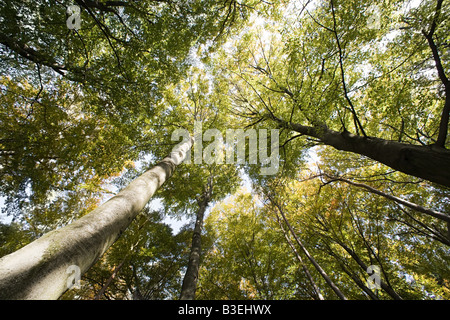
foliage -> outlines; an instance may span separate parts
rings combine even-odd
[[[203,261],[200,273],[200,279],[198,299],[296,299],[304,298],[304,281],[301,277],[299,269],[282,235],[276,226],[274,221],[251,194],[240,191],[220,205],[216,205],[206,220],[208,233],[213,237],[214,241]]]
[[[62,299],[178,299],[183,273],[188,262],[192,233],[189,224],[176,233],[163,221],[166,216],[190,218],[197,212],[201,198],[210,190],[212,210],[206,214],[197,299],[337,299],[336,294],[307,257],[306,250],[348,299],[450,299],[449,270],[450,223],[409,208],[382,195],[391,195],[445,215],[450,213],[449,188],[422,177],[399,170],[372,156],[371,140],[385,146],[395,143],[407,159],[409,148],[421,149],[426,158],[411,159],[444,175],[449,168],[437,166],[433,156],[448,157],[448,112],[450,107],[449,2],[440,0],[410,1],[353,1],[331,0],[311,1],[205,0],[183,1],[74,1],[81,8],[81,29],[71,30],[66,27],[66,9],[73,1],[5,1],[0,8],[0,206],[11,218],[0,224],[0,257],[16,250],[53,229],[66,225],[87,213],[171,152],[176,143],[171,136],[176,129],[185,129],[193,137],[196,123],[202,122],[202,135],[210,128],[225,136],[227,129],[273,129],[279,131],[279,172],[273,176],[260,176],[261,164],[249,164],[249,153],[244,164],[193,163],[196,144],[191,151],[191,162],[179,165],[155,196],[161,205],[146,208],[101,259],[84,275],[81,288],[67,291]],[[381,267],[382,289],[369,289],[367,266]],[[384,158],[390,158],[390,148],[376,150]],[[355,184],[364,184],[378,191],[377,195]],[[344,146],[329,142],[338,137],[346,141]],[[354,151],[356,138],[363,151]],[[203,141],[203,148],[216,141]],[[246,181],[247,190],[238,187]]]

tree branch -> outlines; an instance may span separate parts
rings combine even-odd
[[[45,66],[49,67],[62,76],[66,76],[67,67],[63,65],[56,63],[51,57],[45,56],[39,51],[35,49],[30,47],[26,44],[18,41],[4,34],[0,34],[0,43],[4,45],[11,50],[24,58],[37,64],[45,65]]]
[[[316,269],[331,288],[341,300],[348,300],[345,296],[341,291],[334,283],[331,279],[317,262],[312,256],[307,249],[303,244],[298,237],[296,233],[287,219],[279,203],[267,192],[266,195],[271,203],[277,208],[284,221],[291,233],[297,243],[301,248],[304,253]]]
[[[357,115],[356,111],[352,102],[348,95],[348,92],[346,84],[343,63],[343,54],[342,49],[337,31],[336,17],[335,12],[333,0],[330,0],[332,12],[333,20],[333,29],[332,31],[336,39],[339,53],[339,61],[341,72],[341,79],[345,97],[349,105],[354,118],[356,133],[358,134],[358,127],[365,138],[367,136]]]
[[[366,184],[362,183],[358,183],[341,177],[337,177],[326,173],[322,173],[322,175],[332,180],[331,182],[337,181],[341,181],[354,186],[358,187],[363,188],[374,194],[382,196],[388,199],[405,206],[418,212],[420,212],[446,222],[450,222],[450,216],[444,213],[429,209],[416,204],[397,197],[384,192],[374,188]]]
[[[448,77],[447,77],[440,57],[438,48],[433,38],[435,31],[437,27],[437,21],[439,18],[441,11],[443,0],[438,0],[437,3],[433,20],[430,29],[428,33],[424,30],[422,30],[422,33],[426,39],[431,50],[438,74],[439,77],[445,88],[445,95],[446,95],[444,107],[442,112],[441,117],[439,128],[439,132],[438,137],[436,142],[436,146],[443,148],[445,148],[446,137],[447,138],[450,109],[450,83]]]

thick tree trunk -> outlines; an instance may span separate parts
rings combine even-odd
[[[346,132],[343,133],[331,130],[324,125],[312,127],[288,122],[275,118],[275,120],[282,126],[305,135],[317,138],[323,143],[339,150],[347,151],[366,156],[401,172],[449,187],[450,185],[450,150],[435,146],[421,146],[408,144],[390,140],[386,140],[373,137],[365,137],[356,135]]]
[[[192,238],[192,242],[190,255],[187,269],[184,277],[180,296],[180,300],[194,300],[197,284],[199,268],[200,264],[201,252],[201,234],[203,225],[204,215],[207,207],[210,200],[210,192],[205,192],[202,198],[199,202],[199,208],[197,212],[196,221]]]
[[[190,140],[180,145],[167,157],[154,167],[130,183],[127,187],[105,203],[78,220],[62,228],[50,232],[19,250],[0,259],[0,299],[58,299],[68,288],[68,280],[72,280],[73,274],[69,270],[79,270],[81,274],[85,273],[106,251],[118,238],[131,222],[136,215],[143,209],[157,189],[171,176],[176,166],[182,162],[194,142]]]

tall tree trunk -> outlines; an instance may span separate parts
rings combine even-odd
[[[58,299],[68,288],[68,280],[74,279],[70,270],[78,270],[80,275],[86,272],[106,251],[119,237],[135,217],[144,207],[156,191],[172,174],[176,166],[182,162],[193,143],[192,139],[177,146],[168,157],[133,181],[127,187],[105,203],[76,221],[64,227],[50,232],[19,250],[0,259],[0,299]],[[73,266],[77,268],[68,268]]]
[[[370,158],[401,172],[449,187],[450,186],[450,150],[434,146],[420,146],[372,137],[365,137],[345,132],[339,132],[329,129],[326,125],[308,126],[288,122],[270,115],[270,118],[276,121],[280,126],[297,132],[301,134],[319,139],[323,144],[331,146],[339,150],[353,152]]]
[[[287,241],[293,252],[303,269],[305,273],[313,288],[314,293],[312,295],[313,298],[317,300],[324,300],[324,299],[319,289],[307,267],[291,240],[288,234],[279,218],[278,213],[277,215],[275,211],[276,217],[276,219],[282,231],[284,236]]]
[[[283,211],[278,203],[269,195],[268,196],[270,201],[276,206],[282,217],[287,226],[295,240],[310,261],[323,278],[331,288],[341,300],[348,300],[345,296],[335,284],[327,274],[312,256],[300,240],[287,219]]]
[[[334,241],[342,247],[357,263],[363,270],[367,272],[368,268],[368,267],[360,258],[356,253],[343,243],[334,239]],[[402,300],[402,299],[398,293],[388,284],[382,280],[380,278],[380,285],[383,290],[390,295],[393,299],[398,300]]]
[[[209,182],[208,190],[204,192],[203,196],[198,200],[199,207],[197,212],[195,225],[192,240],[191,250],[187,269],[184,277],[180,296],[180,300],[194,300],[197,284],[199,268],[200,264],[201,252],[201,234],[203,225],[204,215],[209,202],[211,198],[211,183]]]

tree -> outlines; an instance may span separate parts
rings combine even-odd
[[[450,177],[446,169],[450,164],[450,154],[446,147],[448,131],[448,105],[447,52],[445,48],[445,38],[448,31],[448,5],[439,0],[433,8],[432,2],[424,3],[416,9],[402,12],[402,2],[396,2],[389,6],[383,3],[356,3],[330,0],[321,2],[312,10],[310,1],[297,10],[293,18],[285,17],[285,23],[271,20],[266,21],[265,30],[271,30],[272,34],[263,36],[263,31],[254,28],[233,43],[234,49],[226,49],[218,58],[218,64],[222,63],[225,80],[229,82],[235,113],[246,119],[249,126],[265,121],[272,126],[289,132],[285,139],[286,143],[300,137],[308,137],[316,143],[368,157],[398,171],[449,187]],[[368,23],[372,16],[368,8],[372,4],[379,12],[380,27],[375,29]],[[396,13],[401,15],[401,21],[395,18]],[[406,118],[413,113],[412,119]]]
[[[0,263],[0,285],[3,298],[53,299],[57,298],[68,289],[67,283],[71,276],[66,273],[68,267],[74,266],[79,269],[79,274],[86,272],[98,258],[102,256],[128,226],[137,214],[142,210],[156,190],[171,176],[176,166],[182,162],[192,145],[192,141],[187,141],[153,168],[146,172],[131,183],[122,191],[89,214],[66,226],[51,232],[13,253],[1,258]]]
[[[180,299],[187,300],[195,300],[195,295],[202,250],[202,233],[205,214],[210,204],[221,199],[234,190],[239,181],[238,167],[224,163],[220,153],[223,147],[222,139],[227,120],[224,114],[219,113],[221,101],[218,99],[217,86],[208,79],[208,69],[205,65],[200,68],[194,67],[190,69],[188,79],[179,82],[175,88],[171,88],[165,92],[164,101],[169,107],[171,111],[166,111],[162,126],[167,126],[168,123],[179,128],[183,128],[179,133],[184,136],[193,133],[194,145],[185,170],[180,170],[173,179],[160,194],[162,202],[167,213],[175,216],[186,215],[195,217],[190,255],[181,290]],[[169,145],[174,137],[162,136],[162,146]],[[206,145],[209,140],[211,145]]]
[[[180,270],[187,264],[186,253],[189,248],[190,233],[183,229],[177,234],[173,234],[172,228],[163,222],[162,212],[152,210],[150,206],[146,206],[122,235],[119,239],[82,278],[79,288],[67,291],[61,298],[66,299],[81,299],[134,300],[173,299],[178,297],[181,284]]]
[[[162,89],[180,79],[190,64],[190,54],[198,47],[214,40],[216,44],[244,21],[250,10],[258,2],[214,1],[141,1],[137,4],[131,1],[75,1],[81,10],[81,27],[77,30],[68,28],[66,12],[72,1],[40,1],[28,2],[6,1],[0,10],[3,23],[0,32],[1,73],[8,76],[1,79],[1,175],[8,183],[2,186],[1,193],[8,198],[9,212],[16,211],[16,216],[24,215],[23,206],[46,203],[56,193],[68,198],[79,192],[79,185],[93,185],[98,193],[101,182],[122,171],[127,164],[150,152],[147,141],[156,141],[159,131],[157,118],[166,108],[160,103]],[[120,156],[112,158],[112,152]]]
[[[311,297],[313,291],[310,284],[302,274],[290,249],[285,242],[283,234],[277,229],[277,222],[272,219],[270,214],[262,207],[260,201],[247,191],[239,190],[238,192],[213,208],[206,220],[205,229],[213,241],[205,254],[204,261],[201,267],[199,280],[198,299],[306,299]]]
[[[401,209],[388,198],[376,195],[372,196],[363,189],[359,188],[354,189],[346,182],[322,180],[309,176],[309,172],[305,171],[294,178],[285,178],[280,181],[273,181],[269,190],[286,211],[285,215],[292,223],[292,227],[303,238],[303,246],[307,246],[311,254],[325,270],[331,272],[335,283],[348,299],[425,299],[435,295],[448,295],[446,285],[436,285],[437,279],[448,277],[446,272],[438,267],[445,259],[445,252],[448,245],[443,242],[436,241],[438,230],[443,230],[437,224],[437,219],[425,216],[415,218],[411,224],[407,225],[401,222],[410,218],[411,213]],[[367,286],[368,268],[371,264],[380,267],[381,274],[379,291]],[[439,273],[437,277],[429,273],[425,276],[419,265],[428,266],[430,257]],[[394,187],[421,190],[417,185],[409,183],[404,185],[399,182]],[[365,167],[357,172],[360,179],[365,178],[363,172],[370,172],[369,168]],[[417,279],[417,283],[411,282],[411,278]],[[427,290],[419,289],[420,286],[427,287]],[[366,177],[375,180],[376,176]],[[318,283],[319,288],[326,289]],[[419,232],[419,228],[423,228],[423,232]],[[399,241],[400,237],[407,241]]]
[[[205,212],[210,201],[211,201],[213,185],[212,184],[212,180],[213,176],[210,176],[204,190],[203,194],[197,199],[198,207],[192,238],[191,252],[190,252],[188,264],[181,288],[180,300],[194,300],[197,287],[198,276],[200,264],[202,244],[201,243],[201,237]]]
[[[176,81],[186,68],[191,49],[214,39],[219,43],[220,38],[231,31],[231,27],[245,20],[248,10],[253,4],[242,4],[234,1],[160,2],[148,1],[137,4],[124,1],[116,2],[76,1],[81,8],[82,28],[73,30],[67,28],[65,14],[69,3],[62,2],[55,5],[51,2],[18,3],[7,1],[0,11],[1,17],[6,23],[0,32],[1,54],[5,62],[1,68],[10,72],[13,80],[5,77],[2,87],[6,98],[2,106],[2,127],[12,126],[13,131],[3,130],[1,136],[2,174],[11,182],[1,191],[8,196],[8,202],[18,208],[17,216],[29,214],[20,212],[29,202],[32,210],[37,211],[48,205],[54,190],[61,201],[55,201],[61,208],[77,202],[65,201],[82,183],[91,191],[98,191],[105,179],[117,174],[145,150],[143,142],[159,134],[158,130],[152,130],[152,118],[157,113],[151,105],[160,98],[159,91],[166,84]],[[82,272],[107,249],[102,247],[98,252],[87,254],[89,261],[83,261]],[[108,247],[122,231],[124,225],[119,223],[109,231],[116,234],[113,238],[105,240]],[[67,185],[68,177],[63,175],[64,170],[80,173],[80,179]],[[54,232],[37,240],[40,244],[59,233]],[[85,223],[84,227],[89,228],[89,218],[83,218],[75,225]],[[60,225],[74,217],[62,214]],[[58,283],[59,289],[50,296],[56,297],[65,289]],[[133,206],[130,222],[139,210]],[[86,139],[86,143],[75,146],[74,141]],[[163,166],[169,176],[174,170]],[[147,124],[143,129],[140,124],[145,117]],[[68,212],[78,218],[82,212]],[[174,26],[180,27],[179,32],[171,32]],[[47,175],[56,168],[58,175]],[[17,113],[14,108],[17,103],[21,104]],[[41,170],[34,170],[36,160]],[[116,152],[121,156],[111,157]],[[32,81],[25,81],[28,76]]]
[[[303,244],[299,239],[286,217],[279,203],[269,194],[266,194],[269,200],[276,208],[283,219],[284,222],[297,243],[300,247],[304,253],[327,283],[341,300],[347,300],[344,294],[339,289],[323,269],[311,255]]]
[[[42,1],[32,2],[7,1],[0,9],[0,71],[0,172],[0,201],[13,220],[0,221],[0,294],[16,297],[58,297],[84,274],[80,287],[65,292],[61,299],[448,299],[450,294],[448,261],[450,201],[448,134],[449,106],[449,3],[443,0],[374,2],[330,0],[312,1],[206,0],[182,1]],[[275,175],[261,174],[265,138],[258,142],[258,164],[252,152],[245,153],[243,162],[231,163],[220,157],[221,151],[233,149],[232,141],[223,141],[229,129],[249,135],[240,141],[248,150],[255,145],[254,133],[262,129],[278,142],[269,159],[277,163]],[[174,235],[163,218],[187,217],[191,222]],[[81,25],[72,30],[73,14],[72,3],[80,8]],[[180,146],[185,145],[186,161],[181,165]],[[156,188],[136,184],[148,179]],[[250,192],[236,191],[241,181]],[[147,203],[151,196],[156,206]]]

